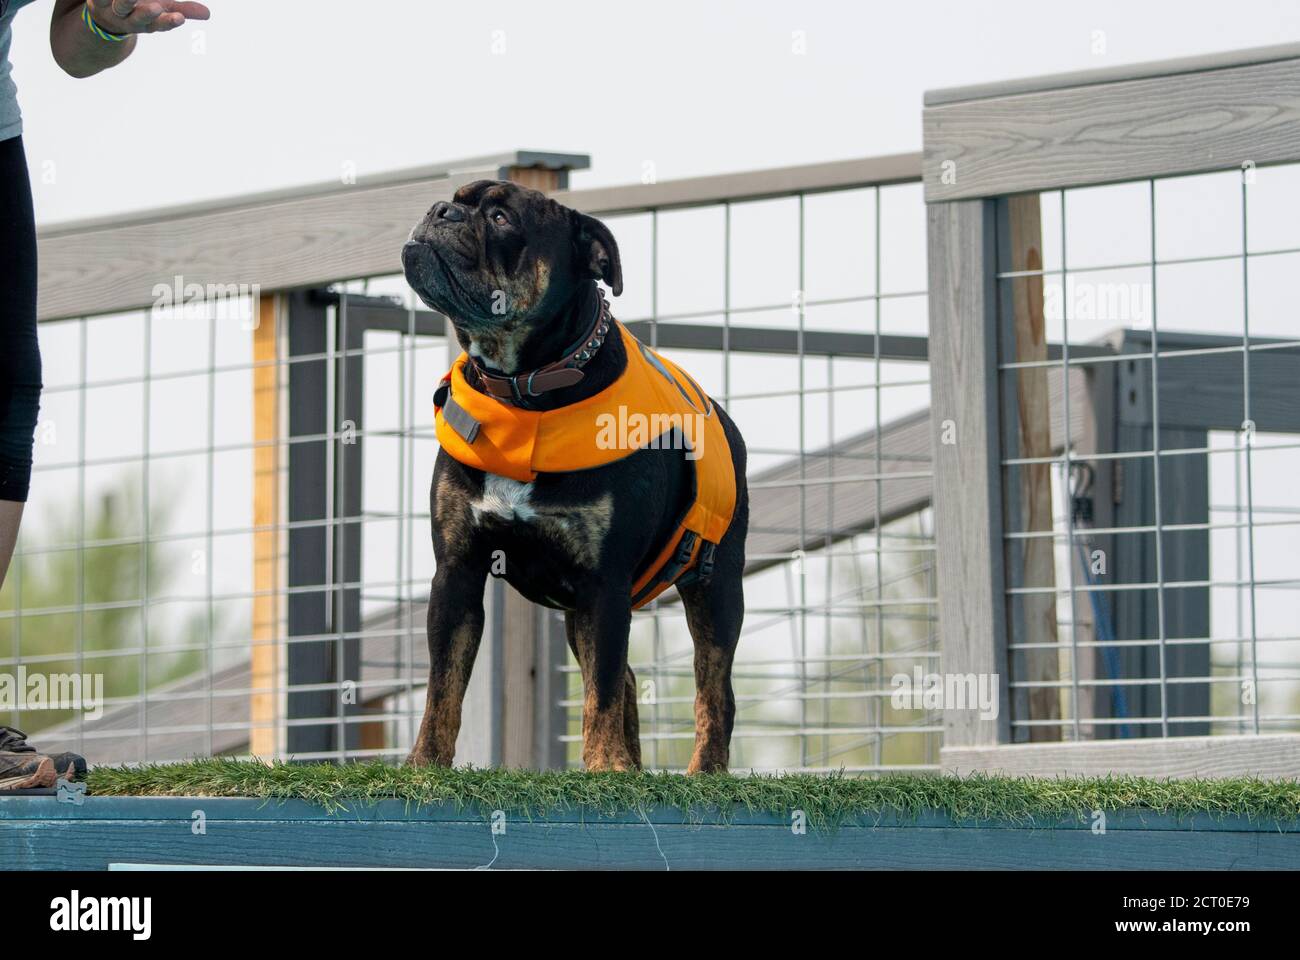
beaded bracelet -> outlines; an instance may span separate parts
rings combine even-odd
[[[128,34],[115,34],[104,29],[96,23],[91,15],[90,10],[89,3],[85,3],[82,8],[82,19],[91,32],[101,39],[110,42],[122,42],[127,38]]]

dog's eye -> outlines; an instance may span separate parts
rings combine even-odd
[[[492,213],[491,218],[492,222],[498,225],[506,225],[509,223],[509,219],[503,211],[499,210]]]

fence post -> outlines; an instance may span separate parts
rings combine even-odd
[[[563,693],[561,668],[568,649],[563,642],[556,643],[551,631],[544,628],[546,612],[503,583],[490,583],[489,588],[502,588],[498,670],[501,674],[493,687],[498,710],[499,764],[505,767],[544,769],[563,765],[563,752],[559,750],[560,725],[545,722],[552,714],[546,701]],[[549,193],[567,186],[567,170],[544,167],[511,166],[505,172],[505,178],[527,187]]]
[[[335,714],[336,693],[330,690],[295,690],[299,686],[328,684],[336,681],[334,646],[330,635],[333,589],[327,564],[330,544],[328,486],[328,440],[299,438],[329,435],[334,417],[324,400],[328,395],[327,326],[326,305],[308,289],[289,295],[287,345],[289,358],[310,356],[314,359],[296,361],[288,371],[288,490],[286,512],[290,527],[287,537],[287,586],[292,590],[287,599],[287,639],[317,637],[292,644],[286,651],[287,719],[329,718]],[[287,754],[322,753],[337,749],[332,721],[322,719],[317,723],[288,726],[285,747]]]
[[[1020,643],[1042,645],[1007,655],[1008,665],[1016,678],[1041,685],[1020,691],[1009,707],[1016,716],[1039,721],[1061,719],[1060,662],[1052,507],[1052,463],[1043,462],[1015,465],[1005,473],[1003,509],[1008,531],[1048,535],[1005,542],[1005,586],[1053,591],[1014,595],[1008,604],[1008,638]],[[1022,364],[1047,361],[1040,198],[1037,192],[997,199],[997,269],[1022,274],[998,286],[999,313],[996,319],[998,355]],[[1014,368],[996,376],[994,387],[1001,399],[1001,458],[1045,459],[1054,455],[1047,367]],[[1028,727],[1028,741],[1061,740],[1061,726],[1047,724]],[[1068,375],[1061,396],[1068,396]],[[1062,420],[1068,423],[1068,400]]]
[[[927,206],[929,311],[936,557],[941,664],[945,675],[991,675],[998,691],[997,717],[983,718],[977,710],[944,710],[944,748],[990,745],[1009,741],[1007,690],[1006,622],[1003,567],[1001,450],[997,398],[996,204],[991,200],[935,202]]]
[[[250,687],[255,691],[250,698],[250,753],[268,759],[278,755],[280,727],[279,722],[278,682],[281,609],[280,576],[280,407],[279,326],[283,295],[263,293],[252,306],[257,312],[253,338],[253,410],[254,469],[253,492],[253,584],[254,588]]]

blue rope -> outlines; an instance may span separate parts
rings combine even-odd
[[[1109,643],[1115,639],[1108,602],[1100,591],[1088,590],[1089,596],[1092,605],[1095,636],[1098,642]],[[1100,649],[1108,680],[1120,679],[1121,669],[1119,650],[1110,646],[1101,646]],[[1129,713],[1124,687],[1120,685],[1111,685],[1112,712],[1119,718],[1129,718]],[[1096,586],[1098,581],[1093,577],[1084,543],[1078,542],[1081,568],[1089,586]],[[1120,738],[1131,738],[1132,734],[1129,724],[1120,724],[1119,732]]]

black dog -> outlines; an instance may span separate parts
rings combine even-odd
[[[673,536],[677,521],[695,496],[692,471],[681,450],[646,447],[611,463],[582,471],[542,473],[529,484],[466,466],[439,449],[431,489],[432,538],[437,565],[428,605],[429,680],[425,713],[408,763],[451,765],[460,724],[463,698],[484,625],[483,588],[496,558],[505,557],[503,577],[529,600],[565,611],[567,637],[584,677],[583,758],[588,770],[640,768],[636,686],[627,658],[632,585]],[[595,340],[596,348],[565,356],[571,344],[583,345],[604,305],[596,280],[603,280],[616,297],[623,290],[618,246],[605,224],[513,183],[478,180],[459,189],[451,202],[437,202],[413,230],[402,254],[406,278],[424,302],[450,319],[469,360],[463,370],[470,388],[528,410],[554,410],[595,395],[620,377],[630,360],[616,330]],[[732,520],[713,554],[710,575],[690,572],[677,583],[694,643],[696,739],[689,772],[726,770],[735,709],[730,671],[744,613],[742,578],[748,511],[743,440],[731,419],[714,404],[730,449],[737,490]],[[582,377],[550,376],[557,362],[577,357]]]

